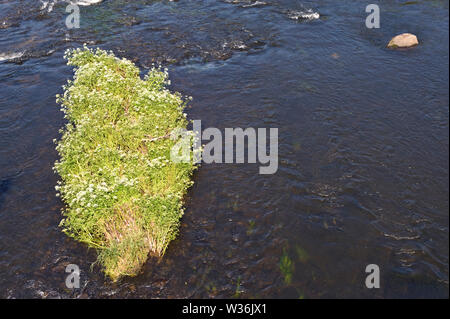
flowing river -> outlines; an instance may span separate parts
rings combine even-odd
[[[231,298],[386,298],[449,297],[449,1],[380,1],[381,29],[367,29],[365,6],[378,1],[346,0],[295,1],[291,0],[181,0],[177,1],[111,0],[80,7],[80,29],[66,28],[66,1],[0,0],[0,298]],[[57,159],[54,142],[65,122],[54,97],[73,74],[63,57],[65,50],[85,44],[107,49],[134,61],[145,73],[154,63],[169,68],[172,90],[194,97],[187,111],[189,119],[200,119],[204,128],[279,128],[279,169],[275,175],[259,175],[257,164],[203,164],[194,176],[195,186],[190,190],[178,239],[171,243],[163,260],[149,260],[139,276],[111,283],[94,264],[97,253],[63,235],[59,226],[63,204],[55,195],[56,176],[51,168]],[[417,35],[421,45],[409,50],[390,50],[385,47],[392,36],[406,31]],[[65,266],[74,263],[81,268],[81,289],[70,290],[65,287]],[[381,275],[381,289],[366,289],[366,265],[378,264]]]

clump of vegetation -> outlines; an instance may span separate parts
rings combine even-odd
[[[235,298],[240,298],[240,297],[243,292],[243,290],[241,284],[241,277],[239,276],[236,283],[236,288],[235,292],[233,296]]]
[[[173,94],[165,87],[169,84],[167,70],[153,68],[142,80],[138,68],[129,60],[116,58],[112,52],[85,48],[66,51],[67,64],[75,67],[74,79],[64,86],[64,95],[56,97],[68,121],[57,144],[60,159],[53,168],[62,177],[56,188],[66,205],[61,226],[67,235],[98,250],[98,261],[107,275],[115,281],[123,276],[133,276],[138,273],[149,255],[162,256],[171,240],[176,237],[180,219],[183,214],[183,198],[192,183],[192,173],[195,167],[192,163],[175,163],[170,160],[170,151],[177,141],[169,136],[177,129],[186,128],[188,122],[183,111],[186,103],[179,93]]]
[[[296,245],[296,251],[298,259],[300,262],[305,263],[309,260],[309,255],[306,250],[301,247],[298,245]]]
[[[291,258],[289,256],[287,249],[283,249],[283,254],[280,259],[279,266],[281,272],[284,278],[285,284],[289,285],[292,281],[293,274],[295,270],[295,265]]]
[[[249,223],[247,230],[246,234],[250,236],[253,232],[254,232],[256,223],[254,220],[250,220]]]

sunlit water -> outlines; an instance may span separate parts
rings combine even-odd
[[[191,297],[285,297],[289,298],[352,297],[448,297],[449,189],[448,1],[419,1],[405,6],[403,1],[381,1],[381,29],[369,30],[364,25],[366,0],[276,1],[227,0],[223,1],[133,1],[111,0],[81,8],[81,29],[69,30],[65,27],[65,1],[0,1],[0,298],[130,297],[162,298]],[[62,205],[53,190],[58,178],[51,169],[57,157],[53,142],[64,122],[54,97],[72,73],[63,58],[64,50],[84,43],[112,50],[118,55],[132,59],[144,71],[154,63],[169,67],[173,89],[195,98],[187,112],[190,119],[201,119],[204,127],[279,127],[279,171],[274,175],[258,175],[258,164],[229,164],[203,165],[195,176],[195,185],[190,191],[178,239],[172,243],[162,261],[149,260],[140,275],[114,284],[104,278],[98,267],[89,268],[96,258],[96,253],[66,237],[58,227]],[[411,50],[391,51],[384,47],[391,37],[404,31],[417,34],[421,45]],[[72,291],[65,288],[65,266],[70,263],[80,265],[82,289]],[[381,289],[365,288],[365,266],[374,263],[381,268]],[[292,261],[291,274],[283,273],[282,260]]]

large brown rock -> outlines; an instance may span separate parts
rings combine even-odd
[[[415,46],[419,44],[417,37],[413,34],[408,33],[404,33],[399,35],[398,35],[391,39],[387,46],[389,48],[406,48]]]

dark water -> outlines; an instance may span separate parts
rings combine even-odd
[[[449,204],[449,37],[448,1],[381,1],[381,30],[365,29],[366,0],[276,1],[137,1],[109,0],[81,9],[81,29],[69,30],[65,27],[65,2],[56,2],[51,11],[38,1],[0,1],[0,298],[132,297],[161,298],[191,297],[383,298],[398,297],[449,297]],[[163,261],[149,260],[140,276],[114,284],[105,279],[97,267],[89,268],[96,258],[95,252],[67,238],[58,228],[62,204],[55,196],[54,186],[58,178],[51,170],[57,157],[53,142],[64,122],[54,98],[72,72],[63,59],[64,50],[84,43],[114,50],[117,54],[134,60],[144,70],[156,62],[169,67],[173,89],[194,97],[188,112],[190,119],[201,119],[204,127],[279,127],[279,167],[277,175],[258,175],[258,165],[229,164],[203,165],[195,176],[195,184],[188,197],[179,238],[171,244]],[[392,51],[384,48],[390,37],[403,31],[417,34],[421,44],[412,50]],[[80,265],[83,289],[72,291],[65,288],[65,266],[70,263]],[[365,289],[365,266],[374,263],[381,268],[381,289]],[[292,14],[308,8],[321,13],[321,19],[311,21],[291,20]],[[285,280],[279,260],[292,260],[292,280]]]

